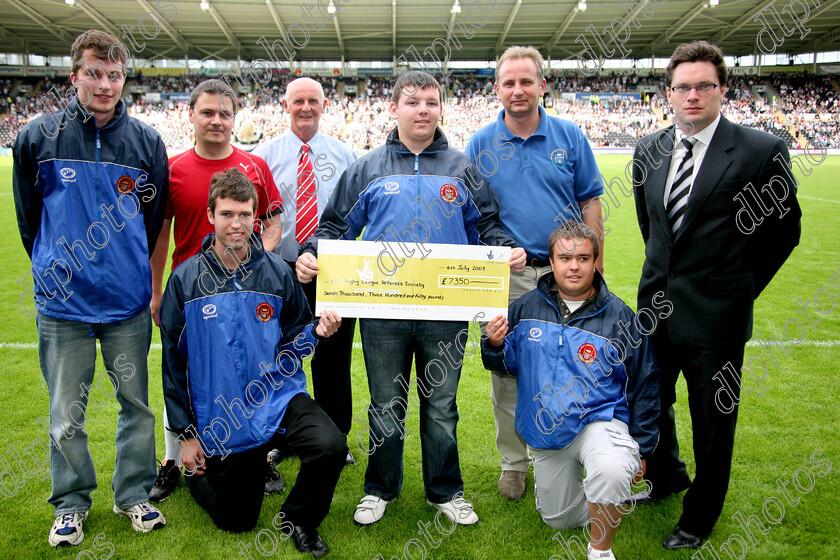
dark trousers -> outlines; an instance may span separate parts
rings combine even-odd
[[[315,400],[328,415],[343,434],[349,434],[352,422],[352,403],[351,370],[352,348],[356,322],[356,318],[342,318],[342,323],[337,332],[327,339],[319,341],[311,361],[311,367],[314,396]],[[317,277],[311,282],[301,285],[313,316],[315,312]],[[286,261],[294,271],[294,262]]]
[[[678,524],[686,532],[705,538],[710,534],[722,510],[729,482],[737,416],[737,403],[740,393],[740,374],[744,353],[744,344],[739,344],[721,348],[702,348],[672,344],[663,333],[653,337],[654,348],[660,369],[661,381],[661,413],[659,419],[660,441],[655,451],[647,460],[647,478],[652,483],[653,491],[683,486],[689,481],[684,462],[680,459],[673,406],[676,400],[675,386],[681,370],[686,381],[693,434],[693,448],[696,465],[696,475],[683,499],[683,513]],[[721,376],[715,377],[719,370],[734,395],[735,403],[728,399],[723,401],[726,406],[716,405],[716,393],[724,386]],[[728,361],[731,365],[730,370],[722,371]]]
[[[206,457],[206,474],[189,476],[190,493],[196,501],[211,517],[214,523],[221,529],[234,532],[248,531],[254,528],[259,517],[264,495],[266,452],[281,442],[291,453],[300,457],[301,467],[295,484],[280,510],[285,514],[284,520],[308,528],[316,528],[327,515],[340,473],[344,465],[347,451],[346,438],[325,413],[308,395],[298,394],[289,403],[277,434],[267,444],[251,450],[231,454],[223,459],[218,456]]]

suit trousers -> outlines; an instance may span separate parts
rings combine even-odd
[[[264,496],[266,454],[269,449],[281,445],[291,453],[300,457],[301,467],[295,484],[281,508],[285,520],[308,529],[316,528],[327,515],[338,479],[345,462],[347,450],[346,439],[320,407],[307,394],[297,394],[289,403],[277,433],[265,445],[245,451],[231,454],[223,458],[219,456],[206,457],[205,474],[188,476],[191,495],[221,529],[233,532],[251,531],[258,521]]]
[[[342,323],[337,332],[327,339],[319,340],[311,361],[313,391],[315,400],[328,415],[343,434],[347,435],[351,429],[352,413],[351,362],[356,322],[356,318],[342,318]],[[313,281],[301,285],[310,307],[310,311],[315,314],[317,275]],[[295,262],[286,261],[294,272]]]
[[[661,384],[661,412],[658,422],[660,433],[659,445],[647,461],[647,479],[651,482],[653,495],[684,486],[690,481],[685,466],[679,455],[674,407],[676,400],[675,386],[681,371],[686,382],[693,435],[693,448],[697,472],[683,499],[683,513],[678,524],[682,530],[699,537],[708,537],[721,513],[728,487],[733,453],[741,371],[744,353],[744,343],[711,348],[679,345],[669,342],[667,327],[663,324],[653,337],[654,348],[660,368]],[[723,386],[718,371],[723,375],[734,393],[735,407],[719,407],[716,403],[716,393]],[[721,371],[728,364],[727,371]]]

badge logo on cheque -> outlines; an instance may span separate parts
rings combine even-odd
[[[117,189],[120,194],[124,194],[133,191],[135,188],[135,182],[129,175],[124,175],[117,180],[116,185]]]
[[[555,165],[559,167],[563,167],[567,162],[568,156],[567,152],[563,149],[557,149],[552,152],[550,156],[551,162]]]
[[[267,302],[263,302],[258,305],[256,309],[257,317],[263,322],[267,322],[273,317],[274,311],[273,307]]]
[[[458,197],[458,191],[456,187],[452,184],[444,184],[441,188],[440,193],[441,197],[447,202],[451,203],[455,201]]]
[[[585,343],[579,347],[578,352],[578,356],[580,360],[584,363],[589,364],[595,361],[597,357],[597,353],[596,349],[593,344],[589,343]]]

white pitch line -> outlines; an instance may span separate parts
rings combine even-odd
[[[816,341],[806,341],[799,344],[790,346],[798,347],[800,346],[815,347],[833,347],[840,346],[840,340]],[[11,349],[37,349],[37,343],[21,343],[1,342],[0,349],[8,348]],[[749,341],[746,346],[749,347],[757,347],[762,345],[758,342],[754,341]],[[156,343],[151,345],[151,350],[159,350],[162,348],[161,344]],[[354,341],[353,346],[354,349],[362,349],[362,344]]]
[[[804,341],[799,344],[788,343],[791,347],[802,346],[827,347],[831,347],[840,346],[840,340],[830,340],[826,341]],[[756,347],[762,345],[757,341],[749,341],[747,344],[748,347]]]
[[[836,200],[826,199],[816,197],[812,197],[803,195],[796,194],[798,198],[803,198],[821,201],[836,203],[840,204],[840,201]]]

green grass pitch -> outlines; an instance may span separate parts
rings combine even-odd
[[[763,395],[754,389],[741,402],[730,491],[721,518],[702,554],[664,551],[659,544],[678,519],[682,499],[673,496],[656,505],[640,506],[623,520],[613,547],[618,559],[693,558],[831,559],[840,557],[837,520],[840,513],[840,375],[840,301],[831,312],[816,315],[820,324],[807,327],[804,341],[767,370]],[[525,499],[511,504],[497,494],[498,458],[495,448],[489,377],[476,353],[465,360],[460,387],[459,443],[466,498],[473,503],[482,521],[443,535],[434,526],[434,510],[424,503],[417,413],[412,410],[406,436],[404,489],[380,523],[364,529],[353,524],[352,515],[361,496],[366,458],[356,447],[357,423],[348,441],[359,463],[343,471],[330,511],[320,530],[332,552],[330,558],[354,560],[424,558],[457,559],[561,559],[572,558],[535,511],[531,474]],[[147,559],[246,559],[240,545],[252,544],[247,554],[255,559],[270,551],[279,534],[270,526],[286,495],[266,497],[257,530],[240,535],[218,531],[182,485],[161,507],[169,524],[164,530],[144,535],[133,532],[128,521],[111,513],[113,495],[108,481],[113,472],[117,405],[113,399],[89,415],[87,429],[99,483],[85,528],[86,538],[79,548],[51,551],[46,538],[53,519],[53,509],[45,502],[50,490],[49,478],[27,477],[14,496],[0,496],[0,558],[90,558]],[[18,478],[23,478],[14,457],[44,433],[35,420],[49,412],[47,391],[38,367],[35,322],[18,311],[22,275],[30,281],[28,260],[19,240],[12,194],[10,156],[0,158],[0,233],[6,241],[0,245],[0,401],[1,411],[0,469],[10,467]],[[832,287],[829,280],[840,268],[840,189],[840,157],[830,156],[807,177],[798,172],[803,213],[803,241],[756,304],[755,327],[766,336],[782,336],[785,322],[798,314],[798,300],[810,300],[825,285],[836,300],[840,295],[840,272]],[[610,206],[606,244],[606,278],[611,289],[633,307],[644,253],[631,198],[620,198]],[[683,456],[693,472],[690,425],[684,383],[679,383],[677,414]],[[361,350],[354,350],[354,416],[368,406],[367,385]],[[157,345],[150,353],[150,406],[159,415],[163,406],[160,376],[160,351]],[[598,161],[606,180],[623,175],[629,156],[598,156]],[[768,532],[762,535],[755,521],[751,526],[755,541],[750,539],[733,516],[757,516]],[[279,466],[288,486],[293,485],[300,463],[292,458]],[[279,540],[272,558],[300,558],[291,542]],[[777,489],[777,479],[790,482],[790,503]],[[431,523],[429,544],[419,534],[418,522]],[[162,428],[157,424],[157,456],[163,457]],[[830,465],[812,465],[812,455],[819,451]],[[563,539],[583,538],[583,530],[563,531]],[[824,308],[830,307],[825,289],[818,295]],[[749,345],[746,357],[763,352],[760,347]],[[736,533],[745,538],[746,550],[741,549]],[[414,542],[409,539],[424,541],[425,554]],[[135,279],[125,278],[127,291]],[[11,486],[8,474],[1,481]],[[754,385],[746,379],[745,391]]]

